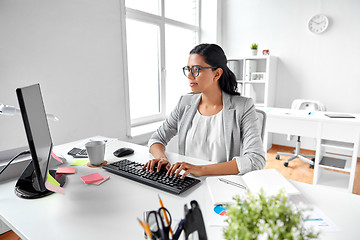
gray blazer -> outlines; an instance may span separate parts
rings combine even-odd
[[[240,174],[255,170],[263,169],[266,163],[265,155],[257,123],[257,114],[252,99],[236,95],[232,95],[222,92],[223,104],[223,117],[224,129],[225,147],[227,159],[221,160],[222,162],[229,161],[235,158],[237,163]],[[160,143],[165,146],[177,133],[179,138],[178,147],[179,154],[185,155],[185,143],[186,135],[191,126],[195,114],[201,99],[201,93],[191,93],[181,97],[176,107],[162,125],[154,133],[151,137],[148,143],[149,148],[153,143]]]

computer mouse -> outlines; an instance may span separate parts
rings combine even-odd
[[[120,148],[115,151],[114,150],[114,154],[113,152],[114,156],[119,157],[121,157],[129,155],[135,152],[134,151],[134,150],[130,148],[124,147],[122,148]]]

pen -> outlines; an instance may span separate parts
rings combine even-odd
[[[144,230],[147,235],[149,239],[152,239],[150,228],[148,223],[146,222],[141,221],[139,218],[137,218],[139,222],[144,229]]]
[[[169,219],[168,218],[165,210],[163,209],[162,208],[163,214],[164,216],[167,224],[170,225],[169,223]],[[164,206],[159,194],[158,195],[158,196],[160,204],[161,207],[164,208]],[[169,230],[171,237],[172,239],[173,237],[173,232],[171,226],[170,226]]]
[[[305,219],[305,221],[323,221],[323,219],[321,218],[316,218],[312,219]]]
[[[184,226],[184,219],[182,219],[178,225],[178,226],[177,230],[176,230],[172,240],[178,240],[178,239],[180,235],[182,230],[183,230]]]
[[[246,188],[245,186],[235,182],[231,181],[228,180],[223,178],[219,178],[219,181],[221,181],[228,184],[241,188],[246,189]]]

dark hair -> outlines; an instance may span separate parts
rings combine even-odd
[[[213,67],[222,68],[223,72],[219,80],[219,85],[221,90],[231,95],[241,95],[237,90],[237,84],[235,74],[228,68],[227,63],[227,59],[223,50],[221,47],[215,44],[199,44],[193,48],[190,52],[190,54],[197,54],[201,55],[204,59],[206,63]]]

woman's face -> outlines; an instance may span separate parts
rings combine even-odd
[[[215,88],[219,88],[218,81],[222,73],[222,68],[217,68],[219,69],[201,69],[198,76],[194,77],[191,73],[188,74],[189,84],[191,88],[192,92],[199,93],[201,92],[204,93],[214,90]],[[204,59],[201,55],[197,54],[191,54],[189,57],[188,61],[188,65],[190,68],[194,66],[203,67],[212,67],[205,62]]]

